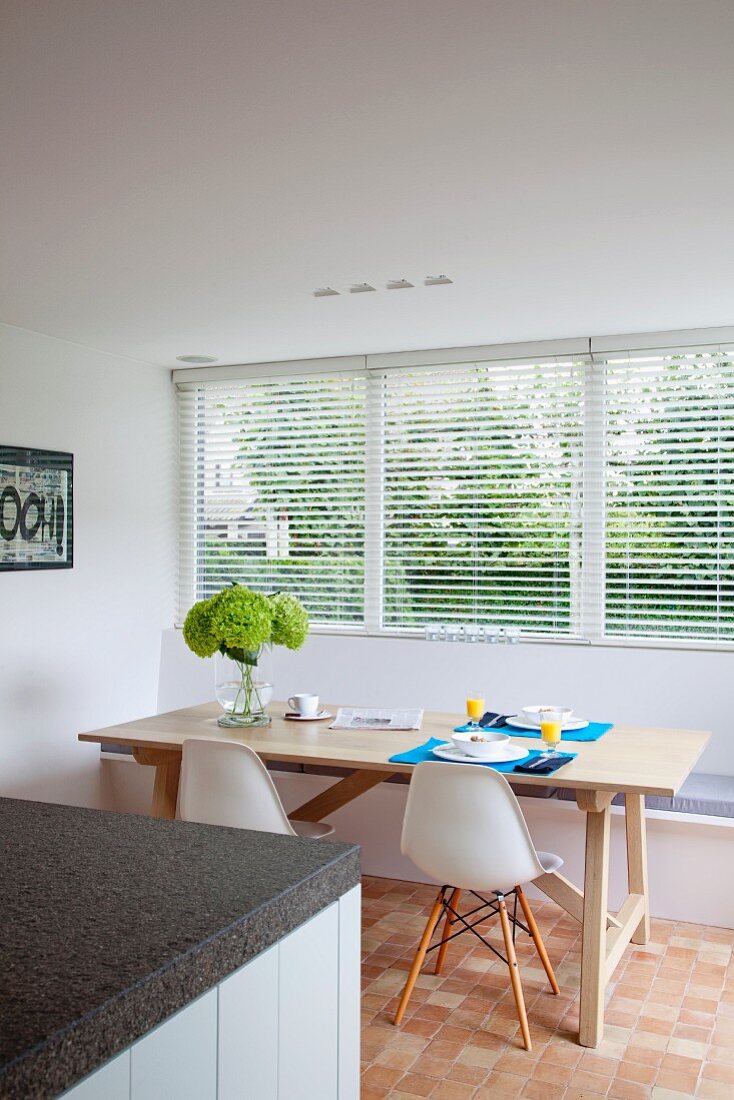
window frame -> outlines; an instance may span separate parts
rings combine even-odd
[[[384,522],[382,488],[385,456],[381,444],[385,405],[373,397],[372,379],[395,367],[431,368],[472,363],[572,357],[584,361],[584,407],[581,461],[582,477],[580,564],[571,587],[571,624],[578,623],[578,634],[560,635],[521,633],[523,644],[602,646],[645,649],[734,650],[734,640],[605,634],[606,460],[605,360],[620,354],[644,356],[645,351],[667,355],[717,350],[734,356],[734,327],[567,340],[402,352],[215,367],[171,372],[175,387],[186,392],[209,382],[341,372],[367,374],[365,476],[364,623],[313,625],[312,632],[323,635],[412,639],[425,637],[422,627],[383,626],[384,586]],[[178,575],[180,611],[198,597],[197,575],[200,568],[196,548],[196,518],[192,525],[193,544],[186,536],[192,522],[190,514],[188,523],[182,519]],[[201,507],[196,490],[196,473],[191,451],[182,445],[179,480],[182,518]]]

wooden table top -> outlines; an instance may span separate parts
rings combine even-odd
[[[420,731],[330,730],[328,721],[296,722],[284,720],[285,703],[272,702],[268,708],[273,723],[268,727],[233,729],[218,727],[216,719],[223,711],[214,702],[80,734],[79,741],[175,750],[189,737],[239,741],[253,748],[265,760],[409,773],[414,765],[388,763],[389,756],[412,749],[430,737],[449,740],[452,729],[463,720],[461,715],[425,712]],[[698,760],[711,735],[709,731],[616,726],[596,742],[564,742],[562,748],[577,755],[576,759],[551,776],[512,775],[512,783],[618,792],[651,793],[669,797],[676,793]],[[513,743],[528,749],[542,747],[540,738],[513,738]],[[337,705],[323,705],[335,715]]]

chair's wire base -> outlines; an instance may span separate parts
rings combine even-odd
[[[517,917],[517,907],[518,901],[516,888],[503,895],[495,895],[497,901],[488,900],[473,890],[469,892],[480,901],[480,905],[462,915],[454,909],[446,896],[453,891],[450,886],[442,886],[441,893],[442,915],[450,917],[450,926],[460,922],[464,927],[440,940],[427,949],[427,955],[469,931],[478,939],[495,955],[509,966],[509,960],[499,951],[477,930],[477,926],[489,917],[500,913],[498,902],[500,897],[513,897],[513,910],[508,915],[512,928],[512,939],[515,943],[517,927],[530,936],[531,932],[527,925]],[[479,913],[483,913],[474,923],[469,923],[468,919]]]
[[[491,900],[472,890],[468,891],[480,903],[462,915],[457,909],[462,890],[444,884],[437,894],[396,1010],[394,1021],[396,1025],[400,1024],[422,965],[428,952],[439,949],[434,973],[441,973],[448,942],[469,931],[508,967],[525,1050],[532,1048],[526,1009],[515,949],[516,932],[518,928],[527,933],[534,942],[554,994],[560,992],[551,964],[536,922],[521,886],[517,886],[506,893],[496,892]],[[494,915],[499,915],[506,954],[505,956],[477,930],[479,923]],[[437,944],[429,945],[442,918],[444,922],[443,934]],[[527,924],[517,917],[518,901]],[[512,912],[508,912],[507,901],[511,896],[514,901]],[[457,923],[462,926],[456,931],[451,930]]]

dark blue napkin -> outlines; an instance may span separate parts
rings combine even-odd
[[[531,760],[526,760],[516,763],[513,771],[520,773],[531,775],[548,775],[553,773],[575,758],[576,754],[569,754],[556,753],[543,759]]]

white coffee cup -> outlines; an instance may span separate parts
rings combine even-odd
[[[287,701],[290,708],[302,717],[313,717],[318,713],[319,703],[319,696],[307,693],[292,695]]]

